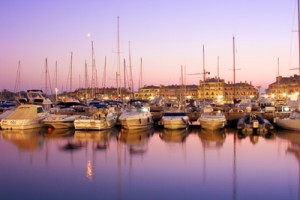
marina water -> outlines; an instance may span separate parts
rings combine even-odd
[[[209,132],[193,127],[187,130],[175,131],[170,131],[155,127],[154,129],[145,131],[127,132],[118,128],[102,131],[91,131],[57,130],[37,129],[21,131],[8,131],[0,130],[0,195],[1,199],[98,199],[244,199],[299,199],[300,195],[300,165],[300,134],[290,131],[275,129],[274,134],[267,137],[257,136],[242,136],[238,134],[236,129],[228,127],[221,131],[215,132]]]

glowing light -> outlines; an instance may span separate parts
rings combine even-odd
[[[86,37],[87,35],[87,37],[91,37],[91,33],[87,33]]]

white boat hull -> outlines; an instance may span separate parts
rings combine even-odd
[[[63,116],[56,115],[55,116],[51,116],[47,118],[44,120],[43,121],[46,126],[51,127],[57,129],[64,129],[73,128],[74,126],[74,122],[77,117],[78,116],[69,116],[61,115]]]
[[[114,118],[109,120],[103,119],[76,119],[74,122],[75,131],[76,130],[103,130],[111,128],[115,126],[116,122],[116,118]]]
[[[12,129],[21,130],[27,129],[38,128],[43,127],[44,125],[42,121],[47,117],[50,115],[46,112],[45,113],[43,109],[41,106],[32,104],[27,104],[29,105],[21,105],[18,107],[12,112],[1,120],[1,128],[4,129],[9,129],[14,130]]]
[[[149,117],[145,118],[128,118],[120,119],[120,122],[123,128],[126,129],[130,129],[128,130],[135,129],[147,129],[151,127],[152,127],[153,123],[153,119]]]
[[[284,119],[276,118],[276,125],[280,127],[285,129],[290,130],[300,131],[300,119],[282,118]]]
[[[211,130],[216,130],[224,128],[226,123],[226,119],[201,119],[200,117],[199,121],[201,128]]]
[[[44,126],[44,123],[43,125],[42,120],[45,118],[39,118],[41,119],[27,120],[23,120],[5,119],[1,121],[1,128],[3,129],[20,130],[31,129],[36,128],[40,128]]]
[[[164,128],[169,129],[184,129],[189,127],[188,118],[189,117],[163,117],[162,119],[162,123],[164,127]]]

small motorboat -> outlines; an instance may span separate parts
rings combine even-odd
[[[43,122],[42,122],[45,118],[49,116],[49,113],[44,111],[43,107],[40,105],[28,104],[24,104],[26,105],[21,105],[18,107],[12,112],[1,120],[1,128],[4,129],[17,129],[22,130],[26,129],[39,128],[44,126]]]
[[[274,128],[272,124],[266,119],[253,113],[248,113],[250,114],[247,114],[241,118],[239,120],[237,124],[237,128],[241,133],[246,134],[255,134],[264,135]]]

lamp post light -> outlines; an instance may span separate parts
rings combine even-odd
[[[56,102],[58,99],[57,98],[58,92],[58,88],[55,88]]]

